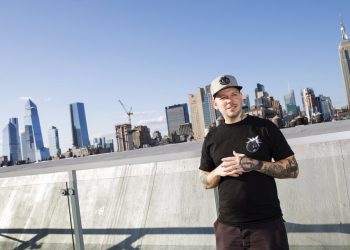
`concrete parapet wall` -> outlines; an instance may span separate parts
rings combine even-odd
[[[330,249],[342,246],[350,247],[350,140],[340,140],[338,141],[332,141],[308,144],[296,145],[292,145],[300,167],[300,173],[297,179],[277,180],[279,195],[285,220],[288,222],[287,227],[289,234],[289,240],[292,245],[330,246]]]
[[[216,218],[216,209],[214,191],[201,189],[198,176],[199,153],[197,157],[179,159],[141,164],[128,164],[95,168],[77,171],[79,198],[85,246],[88,249],[215,249],[215,239],[212,225]],[[292,146],[300,166],[300,174],[297,179],[277,180],[280,199],[289,234],[290,245],[300,249],[315,248],[346,249],[350,244],[350,139],[310,144],[297,144]],[[66,187],[68,176],[65,172],[18,177],[0,178],[0,249],[20,249],[40,247],[44,249],[72,249],[72,240],[67,197],[61,195],[60,190]]]

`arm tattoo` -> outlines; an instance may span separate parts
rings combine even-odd
[[[293,157],[281,161],[273,162],[269,163],[267,168],[264,170],[262,172],[270,176],[277,178],[295,178],[297,177],[299,172],[298,168],[298,164],[296,160],[293,155]]]
[[[200,176],[200,180],[202,184],[207,185],[209,184],[207,177],[208,173],[202,173]]]
[[[297,177],[299,172],[298,165],[298,164],[294,156],[275,162],[265,162],[258,160],[252,159],[246,156],[243,156],[240,160],[240,165],[242,166],[243,170],[248,172],[254,170],[258,171],[265,174],[275,178],[295,178]]]
[[[244,157],[240,158],[240,165],[242,166],[243,170],[248,172],[254,170],[259,170],[261,169],[263,165],[263,161],[256,160],[246,157],[248,156],[242,156]]]

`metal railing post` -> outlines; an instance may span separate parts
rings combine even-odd
[[[68,171],[69,175],[69,185],[68,194],[70,201],[72,211],[73,223],[74,236],[75,240],[75,245],[76,249],[83,250],[85,249],[84,245],[82,228],[79,203],[78,190],[77,183],[76,170]]]

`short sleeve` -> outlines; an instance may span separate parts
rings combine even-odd
[[[267,127],[268,131],[268,136],[270,140],[270,143],[272,152],[272,156],[275,161],[278,161],[286,158],[290,156],[294,155],[294,153],[288,143],[281,131],[276,125],[271,122],[270,121],[268,126]]]
[[[215,165],[211,156],[210,155],[210,148],[208,145],[210,140],[208,134],[203,143],[201,154],[201,157],[199,169],[203,171],[210,172],[215,169]]]

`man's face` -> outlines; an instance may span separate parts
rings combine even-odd
[[[213,100],[213,104],[214,108],[219,110],[223,116],[225,120],[226,123],[232,122],[236,121],[240,117],[242,110],[242,96],[240,92],[237,88],[231,87],[232,88],[227,88],[222,90],[217,93],[215,99]]]

